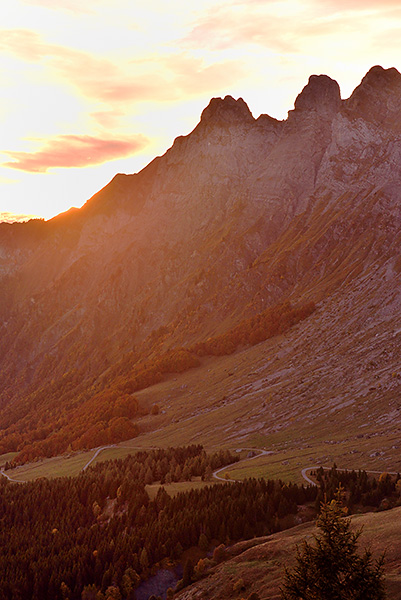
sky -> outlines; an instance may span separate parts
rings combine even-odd
[[[326,74],[339,82],[343,99],[347,98],[369,69],[376,64],[401,70],[401,1],[396,0],[198,0],[192,3],[180,0],[1,0],[0,45],[0,221],[23,219],[28,215],[48,219],[74,206],[79,207],[118,173],[135,173],[170,147],[177,136],[188,134],[198,123],[202,111],[213,97],[243,97],[255,117],[263,113],[284,120],[311,74]]]

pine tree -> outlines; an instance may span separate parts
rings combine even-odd
[[[184,566],[183,575],[183,586],[185,587],[191,584],[192,583],[193,573],[194,571],[192,561],[189,559],[187,559]]]
[[[141,568],[142,568],[142,571],[145,571],[149,566],[149,559],[147,551],[145,547],[141,551],[139,559]]]
[[[357,548],[361,530],[355,532],[351,531],[351,519],[344,518],[344,511],[338,498],[328,503],[324,503],[317,524],[321,533],[315,537],[315,544],[311,545],[305,541],[301,548],[297,547],[296,565],[292,572],[286,569],[285,579],[281,594],[283,600],[380,600],[385,599],[383,575],[383,557],[373,563],[371,551],[367,550],[360,556]]]
[[[207,552],[209,547],[209,542],[205,534],[205,533],[202,532],[199,537],[198,544],[198,546],[202,551]]]

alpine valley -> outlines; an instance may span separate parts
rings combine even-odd
[[[0,224],[0,450],[16,474],[56,456],[70,457],[99,446],[165,447],[196,443],[212,449],[263,448],[267,452],[251,464],[254,473],[301,482],[301,469],[317,465],[395,472],[400,471],[401,379],[401,76],[397,69],[374,66],[347,100],[341,99],[338,83],[325,75],[312,75],[284,122],[262,115],[255,120],[243,99],[214,98],[204,110],[198,125],[189,135],[177,138],[172,147],[137,174],[117,176],[83,206],[46,221]]]
[[[386,550],[385,564],[373,563],[370,553],[355,557],[356,538],[349,534],[353,551],[339,562],[364,566],[358,589],[375,583],[373,598],[401,599],[400,507],[401,471],[401,73],[375,65],[348,99],[341,99],[339,84],[326,75],[312,75],[284,122],[262,115],[255,120],[243,99],[212,98],[195,129],[136,175],[118,175],[80,209],[73,209],[50,220],[0,224],[0,599],[8,600],[140,600],[177,597],[183,600],[276,599],[283,597],[284,565],[294,565],[294,544],[314,535],[313,521],[325,498],[330,503],[340,485],[347,510],[363,513],[352,518],[353,527],[363,525],[362,545],[370,544],[375,557]],[[322,509],[337,511],[337,524],[343,512],[335,500]]]

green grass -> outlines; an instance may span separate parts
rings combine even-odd
[[[194,480],[190,482],[176,482],[169,484],[165,484],[162,486],[159,484],[155,484],[147,485],[145,488],[151,499],[155,498],[160,487],[163,487],[168,494],[172,497],[176,495],[181,492],[186,492],[194,489],[195,490],[202,489],[205,487],[219,483],[217,480],[212,480],[208,482],[202,481],[198,478],[194,478]]]
[[[247,478],[255,478],[280,479],[286,482],[300,483],[304,482],[301,473],[303,467],[296,464],[282,464],[282,457],[276,458],[264,456],[259,459],[254,459],[249,464],[245,463],[230,467],[226,470],[219,473],[220,477],[224,477],[227,471],[230,478],[234,479],[243,480]]]
[[[101,451],[91,464],[92,465],[109,460],[122,459],[131,454],[131,455],[138,451],[138,448],[130,447],[114,447],[112,448],[108,448]]]
[[[2,455],[0,455],[0,466],[6,465],[4,464],[7,462],[13,460],[14,457],[19,453],[15,452],[10,452]]]
[[[34,480],[43,477],[50,478],[66,476],[76,476],[94,453],[94,450],[89,452],[81,453],[67,457],[62,456],[24,465],[8,471],[7,474],[12,478],[21,482]]]
[[[230,576],[236,576],[238,573],[239,568],[236,564],[230,563],[226,563],[221,567],[224,574]]]

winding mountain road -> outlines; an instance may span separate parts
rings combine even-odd
[[[319,469],[319,468],[323,468],[325,470],[331,470],[332,467],[316,466],[312,466],[314,467],[307,467],[303,469],[302,469],[301,473],[303,478],[310,484],[317,487],[318,485],[317,483],[308,477],[306,473],[309,471],[315,470],[315,471]],[[381,475],[384,471],[374,471],[363,469],[362,470],[366,471],[367,474],[377,474]],[[384,472],[390,475],[398,475],[398,473],[396,472],[392,472],[386,471]],[[350,471],[353,469],[346,469],[336,468],[338,472],[339,471]]]
[[[263,449],[259,448],[243,448],[236,450],[247,450],[257,452],[259,453],[254,456],[245,458],[239,461],[225,466],[220,468],[213,472],[213,477],[221,481],[228,482],[235,482],[239,480],[219,476],[219,472],[220,473],[227,470],[231,467],[237,466],[241,463],[255,459],[265,455],[273,454],[273,451],[267,451]],[[302,477],[308,484],[313,486],[318,487],[317,483],[306,474],[311,471],[316,471],[322,466],[309,466],[311,467],[306,467],[301,470]],[[382,471],[376,471],[364,470],[369,474],[377,474],[381,475]],[[385,471],[390,475],[397,475],[397,472],[393,472]],[[331,470],[332,467],[325,467],[321,467],[325,470]],[[343,469],[337,468],[338,471],[343,471],[350,470],[352,469]]]
[[[89,465],[93,462],[100,453],[102,451],[111,448],[116,447],[116,444],[112,444],[114,445],[110,445],[99,447],[96,449],[94,454],[82,468],[81,471],[85,471]]]
[[[262,448],[250,448],[246,447],[237,449],[237,453],[243,450],[247,450],[250,452],[258,452],[253,456],[247,457],[219,468],[212,473],[212,477],[215,479],[226,482],[235,482],[240,480],[219,476],[220,473],[245,462],[250,461],[265,455],[269,455],[274,453],[273,451],[269,451]],[[318,470],[322,466],[310,466],[302,469],[301,472],[302,478],[310,485],[317,487],[319,485],[306,474],[309,472]],[[116,447],[116,444],[112,444],[96,448],[93,455],[82,468],[81,471],[85,471],[103,450]],[[10,482],[19,483],[24,483],[24,481],[14,479],[5,472],[4,467],[0,468],[0,474],[7,478]],[[380,475],[383,471],[371,471],[366,470],[367,473],[376,474]],[[390,475],[397,475],[397,472],[393,472],[385,471]],[[322,468],[326,470],[331,470],[331,467],[327,467],[323,466]],[[336,469],[342,471],[351,470],[349,469]]]
[[[23,483],[20,481],[12,478],[5,472],[4,467],[0,470],[0,474],[7,478],[10,481],[16,483]]]
[[[220,477],[218,474],[221,472],[246,461],[249,461],[260,457],[260,456],[272,454],[274,451],[267,451],[263,449],[257,448],[243,448],[236,450],[246,450],[254,452],[260,452],[254,456],[245,458],[241,460],[222,467],[213,472],[213,477],[216,479],[227,482],[235,482],[239,480],[224,477]]]
[[[306,473],[308,472],[306,471],[316,470],[320,467],[307,467],[303,469],[302,468],[301,474],[305,481],[311,485],[317,487],[317,483],[308,477]]]

